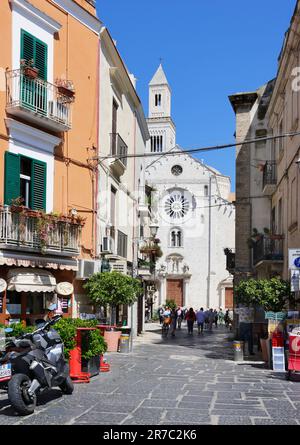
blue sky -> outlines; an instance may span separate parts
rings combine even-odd
[[[98,16],[108,28],[130,72],[134,73],[138,80],[137,89],[147,117],[148,111],[148,84],[159,64],[160,56],[163,60],[163,66],[172,90],[172,116],[177,128],[177,141],[184,149],[232,142],[235,129],[235,117],[227,96],[235,92],[255,90],[269,80],[276,76],[278,56],[283,42],[284,34],[288,26],[297,0],[253,0],[249,1],[233,0],[111,0],[97,0]],[[232,189],[234,190],[235,159],[234,148],[210,153],[200,153],[198,157],[232,178]]]

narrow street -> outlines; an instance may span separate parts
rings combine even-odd
[[[41,396],[35,413],[25,418],[17,416],[8,404],[6,393],[0,391],[0,424],[18,424],[23,425],[40,424],[83,424],[132,425],[136,424],[155,425],[181,425],[190,424],[222,425],[226,424],[238,425],[300,424],[300,383],[286,381],[284,374],[265,369],[258,354],[242,364],[233,363],[232,343],[228,339],[228,331],[223,328],[214,329],[213,333],[204,332],[204,336],[198,336],[195,329],[193,337],[188,336],[185,324],[176,334],[176,338],[161,339],[159,324],[146,324],[148,332],[138,338],[134,345],[134,353],[130,354],[110,353],[106,355],[112,371],[93,377],[90,384],[77,384],[73,396],[62,396],[60,390],[53,390]]]

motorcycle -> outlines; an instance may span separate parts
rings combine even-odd
[[[73,383],[69,375],[69,368],[64,356],[64,348],[63,343],[59,335],[51,326],[55,324],[62,316],[57,314],[52,320],[42,323],[42,325],[32,333],[26,333],[14,340],[9,341],[6,345],[4,356],[0,360],[0,373],[2,368],[2,379],[0,374],[0,385],[8,391],[8,398],[13,408],[21,415],[28,415],[33,413],[35,409],[37,400],[37,396],[40,392],[55,387],[59,387],[64,394],[72,394],[74,387]]]

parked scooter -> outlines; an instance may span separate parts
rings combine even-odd
[[[36,406],[37,394],[47,389],[58,387],[66,394],[72,394],[74,388],[73,383],[69,375],[69,368],[64,356],[64,350],[63,343],[59,335],[51,326],[55,324],[61,317],[61,315],[55,315],[50,321],[44,322],[38,329],[31,333],[27,333],[10,342],[6,346],[6,351],[4,357],[0,358],[0,368],[3,364],[7,373],[11,372],[11,377],[8,381],[3,383],[7,386],[9,400],[13,408],[21,415],[28,415],[33,413]]]

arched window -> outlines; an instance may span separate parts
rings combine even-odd
[[[182,231],[179,229],[172,229],[170,233],[170,246],[173,247],[181,247],[183,246],[183,242]]]
[[[204,196],[208,196],[208,185],[205,185],[204,188]]]

